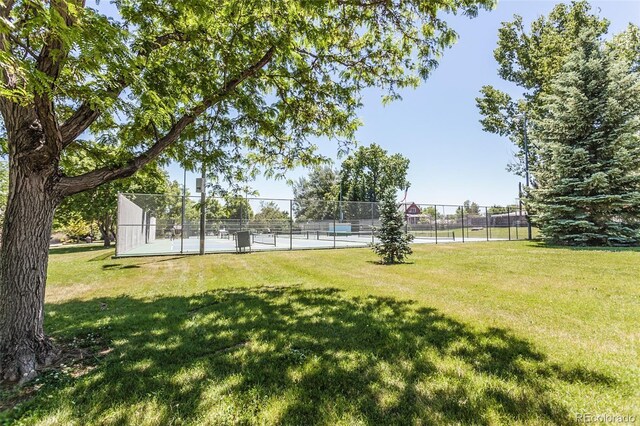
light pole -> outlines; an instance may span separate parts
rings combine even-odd
[[[527,192],[529,191],[530,186],[529,163],[528,135],[527,134],[527,116],[525,111],[523,115],[523,133],[524,143],[525,165],[525,177]],[[527,208],[527,222],[528,236],[528,240],[532,240],[532,228],[529,214]]]
[[[206,217],[205,219],[206,213],[206,163],[205,159],[206,149],[206,139],[207,138],[203,137],[202,144],[202,159],[201,182],[201,187],[200,224],[200,237],[199,254],[204,256],[205,252],[205,241],[206,233],[205,235]]]
[[[339,209],[340,223],[344,222],[343,221],[343,214],[342,203],[343,199],[342,190],[342,179],[340,179],[339,190]]]
[[[183,254],[184,252],[184,240],[185,224],[186,202],[186,167],[184,167],[183,178],[182,204],[181,207],[181,227],[180,236],[181,234],[180,253]]]

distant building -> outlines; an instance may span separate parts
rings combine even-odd
[[[405,216],[408,224],[418,224],[421,213],[421,208],[413,202],[407,206],[405,210]]]

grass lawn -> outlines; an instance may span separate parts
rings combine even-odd
[[[411,264],[381,267],[368,249],[357,249],[152,258],[111,259],[112,250],[52,249],[49,269],[46,330],[62,344],[82,349],[89,358],[41,376],[28,399],[9,409],[26,391],[2,390],[0,423],[18,421],[27,424],[124,424],[147,425],[188,424],[372,424],[572,424],[579,413],[640,416],[640,252],[631,250],[577,250],[544,247],[528,242],[416,245]]]

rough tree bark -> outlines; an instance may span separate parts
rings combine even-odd
[[[39,366],[49,364],[58,353],[43,331],[44,301],[49,245],[54,212],[60,198],[55,188],[57,178],[57,156],[54,148],[44,143],[44,134],[33,112],[14,107],[13,114],[3,114],[10,144],[9,191],[0,254],[0,377],[6,380],[24,382],[34,377]]]

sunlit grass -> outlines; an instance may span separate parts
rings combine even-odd
[[[374,254],[365,249],[128,259],[110,259],[111,250],[52,254],[50,262],[46,328],[61,343],[77,339],[83,345],[108,352],[94,361],[95,368],[76,378],[69,373],[43,376],[44,385],[32,400],[0,415],[8,421],[19,419],[26,424],[347,424],[571,424],[579,413],[640,415],[639,315],[640,309],[640,252],[629,250],[577,250],[550,248],[523,242],[415,246],[410,265],[376,266]]]

